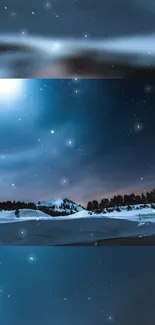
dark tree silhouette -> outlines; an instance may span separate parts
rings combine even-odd
[[[146,204],[146,198],[143,192],[141,195],[141,202],[144,204]]]
[[[93,202],[88,202],[87,206],[87,210],[90,211],[94,210]]]
[[[146,195],[143,193],[140,195],[132,193],[130,194],[124,194],[124,196],[120,195],[115,196],[110,199],[106,198],[101,199],[101,202],[97,203],[99,202],[95,200],[88,202],[87,209],[88,210],[90,211],[101,210],[107,209],[109,212],[109,208],[117,209],[118,212],[118,210],[117,208],[122,206],[126,206],[128,207],[134,205],[141,205],[142,207],[146,207],[146,204],[151,204],[155,203],[155,189],[154,189],[151,191],[146,193]]]
[[[128,207],[127,205],[127,211],[131,211],[132,209],[133,208],[129,205]]]
[[[103,199],[102,199],[99,205],[100,210],[101,209],[108,208],[109,206],[109,199],[105,199],[107,198]]]
[[[15,211],[15,215],[18,219],[20,217],[20,213],[18,207]]]

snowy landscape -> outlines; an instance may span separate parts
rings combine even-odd
[[[100,240],[102,240],[125,237],[139,237],[155,235],[155,209],[152,208],[153,204],[139,205],[134,205],[129,210],[127,206],[119,207],[119,213],[117,208],[112,208],[113,212],[104,211],[104,213],[99,213],[91,212],[68,200],[59,199],[45,202],[38,202],[36,210],[32,209],[19,209],[17,215],[15,210],[7,211],[2,210],[0,213],[0,245],[60,245],[94,243]],[[59,213],[66,212],[64,208],[64,200],[67,205],[67,211],[69,214],[69,209],[72,210],[72,214],[61,216],[52,216],[40,210],[41,207],[55,209]]]

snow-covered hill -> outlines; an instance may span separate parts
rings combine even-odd
[[[47,208],[51,210],[52,211],[60,213],[65,213],[66,215],[71,214],[78,213],[76,212],[83,211],[84,209],[84,208],[70,200],[66,199],[55,199],[57,200],[52,200],[48,201],[38,202],[37,207],[40,208]]]
[[[0,223],[4,223],[19,222],[33,220],[37,221],[40,220],[51,220],[51,216],[47,215],[43,212],[38,210],[26,209],[19,209],[19,215],[20,216],[16,217],[15,212],[15,210],[7,211],[0,211]]]
[[[128,208],[129,207],[120,207],[119,210],[115,209],[106,209],[103,214],[103,212],[100,213],[90,212],[87,211],[88,215],[93,218],[102,218],[106,217],[107,218],[122,219],[132,221],[139,221],[148,219],[149,221],[154,222],[155,222],[155,210],[150,203],[146,206],[138,205],[133,205],[129,211]]]
[[[107,214],[107,216],[112,214],[111,213],[118,215],[122,212],[123,212],[123,215],[130,215],[129,212],[133,211],[133,215],[136,215],[141,214],[141,211],[144,211],[144,213],[150,209],[152,210],[150,211],[155,211],[155,204],[138,204],[136,205],[123,206],[115,207],[111,207],[104,209],[98,209],[93,211],[89,211],[89,213],[90,215],[95,214],[103,214],[103,215]]]

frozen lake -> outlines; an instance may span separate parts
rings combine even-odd
[[[80,218],[53,218],[47,217],[47,220],[42,218],[36,218],[39,220],[30,220],[16,219],[16,222],[4,222],[0,223],[0,245],[57,245],[74,244],[92,242],[105,239],[114,238],[138,236],[146,236],[155,235],[155,219],[153,213],[142,218],[141,222],[132,220],[130,221],[122,218],[120,219],[97,216],[89,218],[88,217]]]

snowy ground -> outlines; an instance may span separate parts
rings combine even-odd
[[[144,208],[146,209],[128,211],[114,212],[98,215],[89,215],[87,211],[84,210],[71,216],[63,217],[51,217],[38,210],[25,210],[27,209],[20,210],[20,218],[16,218],[14,211],[4,211],[0,212],[0,245],[52,245],[80,243],[92,242],[103,239],[131,236],[142,236],[155,235],[155,212],[150,208]]]

